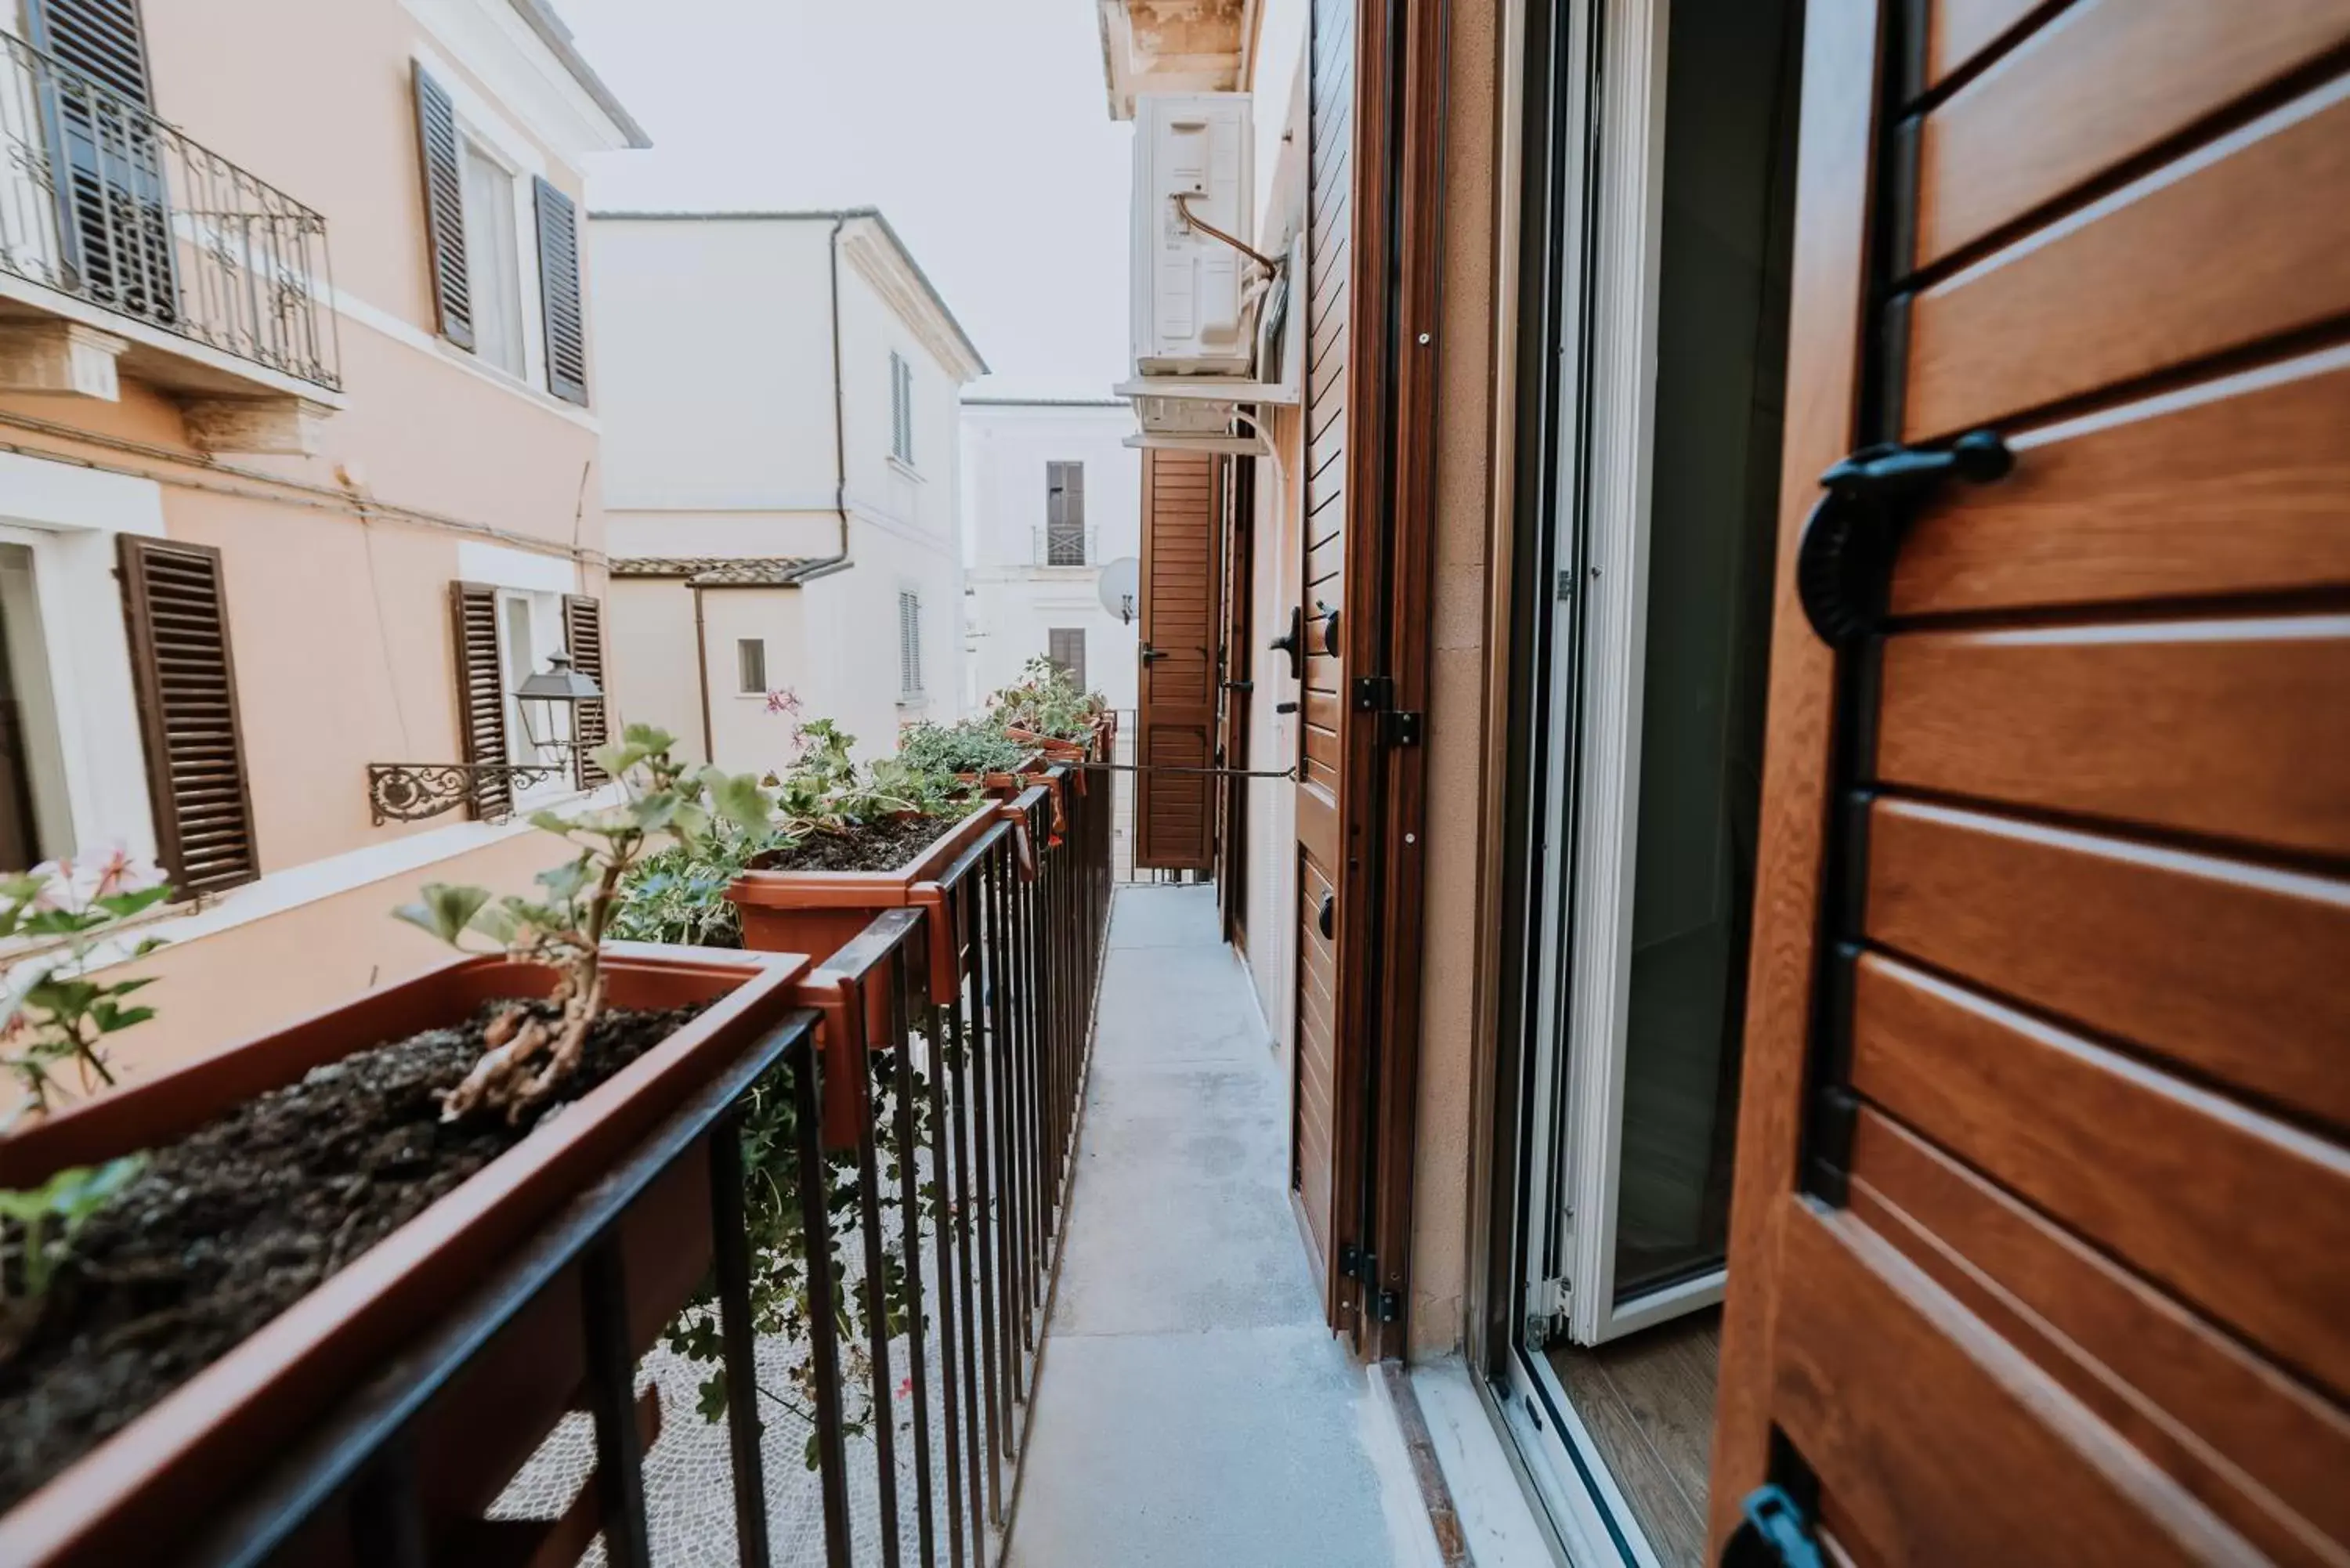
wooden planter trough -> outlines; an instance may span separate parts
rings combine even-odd
[[[640,1011],[710,1002],[700,1016],[536,1129],[0,1517],[0,1563],[14,1568],[89,1568],[151,1561],[183,1551],[307,1430],[437,1323],[457,1310],[494,1270],[695,1095],[782,1025],[805,958],[624,943],[612,946],[605,968],[612,1006]],[[246,1100],[354,1053],[464,1021],[490,1001],[546,994],[550,972],[494,957],[464,960],[61,1114],[0,1142],[0,1188],[35,1187],[56,1171],[171,1143]],[[428,1541],[443,1542],[475,1521],[581,1395],[582,1325],[564,1293],[551,1293],[516,1317],[416,1419],[416,1485]],[[645,1193],[619,1222],[630,1349],[647,1351],[705,1275],[712,1253],[707,1162],[687,1158]],[[305,1532],[280,1561],[347,1562],[348,1521]]]

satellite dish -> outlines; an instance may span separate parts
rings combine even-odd
[[[1107,612],[1119,618],[1123,624],[1132,624],[1139,611],[1139,559],[1128,556],[1105,564],[1099,574],[1098,589],[1100,603]]]

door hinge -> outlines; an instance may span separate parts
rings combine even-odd
[[[1353,706],[1357,711],[1369,712],[1383,711],[1392,707],[1394,700],[1394,681],[1388,675],[1366,675],[1357,677],[1354,681]]]
[[[1399,1322],[1402,1316],[1402,1304],[1400,1293],[1393,1289],[1381,1289],[1376,1293],[1373,1304],[1373,1315],[1376,1322],[1386,1324]]]
[[[1367,1278],[1371,1272],[1368,1266],[1370,1259],[1357,1245],[1350,1242],[1341,1244],[1338,1255],[1338,1267],[1342,1277],[1359,1280]]]
[[[1388,746],[1419,746],[1423,742],[1423,714],[1419,711],[1389,709],[1381,714],[1381,741]]]
[[[1546,1346],[1564,1328],[1571,1304],[1571,1283],[1565,1276],[1537,1279],[1527,1285],[1524,1306],[1524,1334],[1527,1345],[1537,1351]]]

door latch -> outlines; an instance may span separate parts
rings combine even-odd
[[[1874,630],[1885,613],[1889,579],[1902,543],[1919,505],[1953,478],[1979,484],[1999,481],[2013,470],[2013,456],[1999,434],[1984,429],[1961,436],[1947,449],[1921,450],[1889,444],[1863,448],[1825,472],[1820,481],[1827,492],[1815,504],[1804,524],[1799,545],[1796,579],[1800,602],[1814,631],[1829,645],[1841,647]]]
[[[1284,635],[1273,639],[1268,645],[1271,649],[1287,655],[1290,666],[1289,674],[1292,680],[1302,679],[1304,652],[1304,610],[1302,606],[1293,606],[1288,628]]]
[[[1825,1560],[1804,1511],[1786,1489],[1773,1483],[1756,1489],[1741,1502],[1742,1521],[1726,1542],[1721,1561],[1721,1568],[1825,1568]]]

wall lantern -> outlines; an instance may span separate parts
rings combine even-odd
[[[579,704],[602,701],[604,694],[596,680],[574,669],[567,653],[551,654],[547,670],[530,675],[515,692],[525,740],[534,756],[554,753],[554,761],[541,763],[369,763],[369,806],[374,825],[423,820],[485,798],[502,801],[509,811],[514,794],[572,773],[577,746]],[[486,795],[485,786],[503,782],[506,787],[496,795]],[[481,815],[507,815],[485,810]]]

